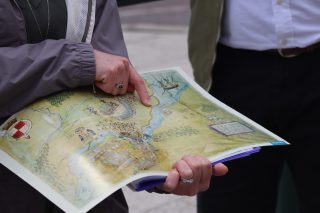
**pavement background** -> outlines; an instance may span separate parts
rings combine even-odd
[[[189,0],[164,0],[148,3],[144,3],[131,6],[120,7],[120,15],[125,39],[131,61],[138,70],[149,70],[163,68],[173,66],[181,66],[185,71],[191,75],[192,71],[188,58],[187,51],[187,40],[188,26],[190,17]]]
[[[134,66],[140,71],[152,70],[170,67],[180,66],[185,72],[192,76],[192,69],[189,62],[187,52],[187,38],[188,26],[190,15],[189,0],[165,0],[148,3],[139,4],[132,6],[120,7],[120,14],[124,35],[128,50],[130,59]],[[124,191],[129,207],[130,213],[196,213],[196,198],[192,197],[169,195],[163,195],[154,193],[142,192],[133,192],[125,186]]]

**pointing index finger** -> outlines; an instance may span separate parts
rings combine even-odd
[[[130,68],[130,77],[129,81],[131,85],[133,85],[139,96],[142,103],[143,104],[146,106],[151,106],[151,101],[149,95],[147,91],[147,89],[143,80],[139,75],[135,69],[130,65],[129,70]]]

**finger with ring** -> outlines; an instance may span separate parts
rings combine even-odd
[[[192,178],[181,178],[180,181],[185,184],[192,184],[194,181],[194,179]]]
[[[124,84],[122,83],[116,83],[114,86],[118,89],[123,89],[124,88]]]

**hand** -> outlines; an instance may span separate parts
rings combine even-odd
[[[169,173],[165,183],[158,187],[161,190],[174,194],[178,195],[182,195],[193,196],[200,192],[204,191],[208,189],[210,185],[211,175],[220,176],[224,175],[228,172],[228,168],[223,164],[219,164],[212,166],[210,161],[203,157],[195,156],[197,157],[186,156],[177,162],[176,162],[172,169]]]
[[[128,92],[133,92],[136,90],[139,96],[142,103],[147,106],[151,106],[151,102],[145,85],[143,80],[137,72],[133,67],[127,58],[106,53],[94,49],[94,53],[96,62],[96,80],[95,84],[102,90],[113,95],[122,95]]]

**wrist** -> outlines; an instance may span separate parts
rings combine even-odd
[[[78,73],[77,71],[75,78],[80,80],[81,82],[83,81],[82,85],[92,84],[95,80],[96,76],[96,64],[92,46],[90,44],[84,43],[78,43],[77,46],[78,51],[79,55],[79,62],[80,68]]]

